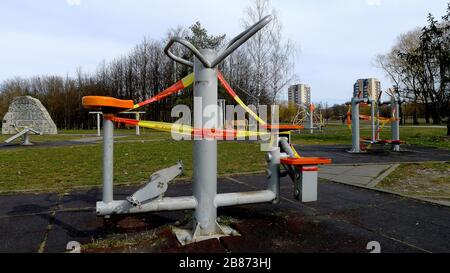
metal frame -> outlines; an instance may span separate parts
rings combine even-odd
[[[360,114],[359,103],[367,103],[371,104],[371,129],[372,127],[371,143],[376,144],[380,140],[378,135],[377,137],[377,132],[380,127],[379,121],[379,105],[391,105],[391,113],[393,121],[391,123],[391,141],[400,141],[400,127],[399,116],[400,104],[399,100],[394,97],[396,96],[391,96],[391,101],[387,102],[380,103],[370,98],[360,98],[354,97],[351,101],[346,103],[347,105],[351,105],[352,115],[352,149],[347,152],[352,153],[365,153],[366,151],[361,150],[360,135]],[[392,145],[392,152],[400,152],[400,145],[396,143]],[[375,115],[378,116],[377,122],[375,122]]]
[[[272,148],[267,154],[268,170],[267,169],[268,186],[266,190],[249,192],[217,194],[217,140],[204,138],[194,139],[193,152],[193,166],[194,170],[193,183],[193,196],[175,197],[164,197],[169,181],[182,172],[182,164],[160,171],[151,176],[150,182],[125,200],[115,201],[113,197],[113,170],[114,128],[111,118],[114,114],[104,113],[103,172],[103,200],[97,203],[97,214],[106,217],[115,214],[123,214],[194,209],[195,210],[192,229],[186,231],[180,241],[195,242],[214,237],[226,236],[230,234],[217,223],[217,208],[220,207],[260,203],[278,203],[280,199],[280,158],[288,156],[295,157],[297,153],[282,154],[279,145]],[[171,39],[165,50],[166,54],[175,61],[189,66],[193,66],[195,75],[194,94],[194,127],[199,128],[204,128],[203,124],[210,122],[209,118],[202,115],[208,107],[218,107],[218,90],[217,65],[225,58],[263,27],[270,22],[271,17],[267,16],[256,24],[233,39],[223,53],[219,54],[212,49],[197,49],[188,42],[180,38],[175,37]],[[169,49],[175,43],[180,43],[192,51],[194,55],[194,62],[182,59],[172,54]],[[317,199],[317,176],[303,178],[313,190]],[[274,140],[288,151],[291,147],[287,140],[276,136]],[[220,121],[216,120],[216,127],[220,126]],[[314,201],[314,195],[307,200]]]
[[[23,129],[21,132],[18,128],[18,126],[14,125],[10,125],[13,126],[17,133],[11,137],[5,140],[4,143],[10,144],[10,143],[19,138],[22,137],[23,140],[21,144],[23,146],[31,146],[35,144],[31,143],[29,134],[31,133],[37,135],[43,135],[42,132],[40,132],[30,127],[22,127]]]
[[[90,114],[94,114],[96,115],[97,123],[97,136],[101,137],[101,120],[100,116],[104,114],[101,112],[96,111],[92,111],[88,113]],[[133,111],[131,112],[122,112],[119,114],[134,114],[136,120],[140,120],[140,116],[141,114],[145,114],[147,112],[138,111],[140,112]],[[136,136],[140,136],[140,127],[138,126],[136,126]]]

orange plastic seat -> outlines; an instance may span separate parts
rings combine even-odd
[[[134,106],[134,102],[131,100],[122,100],[110,97],[100,96],[87,96],[82,98],[82,104],[84,108],[89,109],[99,109],[103,111],[111,112],[115,113],[123,111],[128,109],[132,109]]]
[[[266,124],[268,125],[263,125],[262,127],[267,129],[270,130],[287,131],[294,131],[304,129],[304,126],[298,125],[272,125]]]
[[[281,164],[288,165],[296,166],[315,165],[322,165],[331,164],[332,162],[332,160],[328,158],[310,158],[304,157],[306,158],[282,158],[281,160]]]

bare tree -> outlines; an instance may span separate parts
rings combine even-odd
[[[280,93],[292,80],[294,76],[293,72],[294,64],[293,59],[295,52],[295,48],[290,40],[284,41],[282,34],[282,25],[279,19],[278,12],[271,8],[270,0],[253,0],[253,4],[245,10],[245,17],[243,20],[243,27],[247,28],[263,18],[267,15],[272,14],[273,20],[268,26],[264,28],[245,44],[245,49],[251,62],[249,67],[253,82],[249,91],[252,96],[251,100],[256,106],[263,100],[267,100],[268,103],[274,103]]]

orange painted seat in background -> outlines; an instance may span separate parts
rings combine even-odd
[[[304,157],[306,158],[282,158],[281,160],[281,164],[288,165],[298,166],[313,165],[322,165],[331,164],[332,162],[332,160],[328,158],[308,158]]]
[[[131,109],[134,107],[134,102],[131,100],[122,100],[110,97],[100,96],[87,96],[82,98],[82,104],[84,108],[89,109],[107,109],[112,110],[115,112],[120,112],[124,110]]]
[[[263,125],[262,127],[267,129],[270,130],[287,131],[294,131],[304,129],[304,126],[298,125],[271,125],[267,124],[269,125]]]

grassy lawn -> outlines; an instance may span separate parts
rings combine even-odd
[[[346,125],[328,125],[322,133],[318,132],[312,135],[306,130],[305,130],[300,133],[293,134],[293,141],[295,144],[314,145],[321,145],[344,144],[351,145],[351,132]],[[421,128],[401,127],[400,136],[402,140],[406,141],[406,143],[411,144],[436,147],[450,149],[450,138],[446,137],[446,128]],[[382,139],[390,139],[390,127],[386,125],[381,134]],[[361,137],[370,137],[371,133],[370,128],[364,125],[361,130]]]
[[[30,141],[33,143],[39,143],[55,141],[65,141],[78,139],[82,136],[72,135],[30,135]],[[12,136],[13,135],[0,135],[0,143],[4,142],[4,141]],[[23,140],[21,138],[19,139],[14,141],[14,143],[19,143]]]
[[[378,188],[385,189],[400,193],[406,195],[417,197],[427,198],[445,201],[450,201],[450,162],[445,163],[427,163],[407,164],[403,164],[398,167],[398,169],[377,185]]]
[[[52,142],[57,141],[61,141],[80,140],[78,139],[97,137],[97,130],[59,130],[58,135],[30,135],[31,142],[36,143]],[[120,129],[115,131],[115,135],[120,136],[127,136],[126,140],[156,140],[169,139],[171,138],[170,133],[161,132],[148,129],[141,130],[141,136],[135,136],[135,129]],[[11,137],[13,135],[0,135],[0,143]],[[20,143],[22,139],[18,139],[13,143]]]
[[[0,150],[0,192],[9,192],[29,190],[36,191],[62,191],[81,186],[100,186],[102,177],[102,145],[98,143],[90,145],[83,145],[6,149]],[[145,182],[154,171],[171,166],[179,160],[183,160],[185,167],[184,178],[192,178],[192,142],[176,142],[171,140],[170,134],[151,130],[143,130],[141,136],[134,136],[134,129],[115,130],[117,135],[126,136],[118,139],[115,148],[115,184],[137,184]],[[264,171],[266,166],[265,155],[260,149],[259,144],[244,142],[219,142],[219,175]],[[351,134],[349,129],[342,125],[329,125],[324,132],[311,135],[304,131],[300,134],[294,134],[293,139],[294,143],[307,145],[314,144],[351,144]],[[450,149],[449,139],[445,137],[445,129],[433,128],[402,128],[401,134],[406,143],[438,147]],[[74,140],[85,138],[92,138],[96,131],[71,131],[61,130],[60,135],[52,136],[32,136],[32,143]],[[369,136],[369,128],[363,127],[361,136]],[[386,127],[382,137],[389,137],[390,128]],[[0,136],[0,142],[8,136]]]
[[[5,150],[0,151],[0,192],[10,192],[23,190],[44,191],[63,191],[80,186],[100,186],[102,177],[102,144],[94,145],[71,146],[48,148],[40,148]],[[151,174],[160,169],[174,165],[179,160],[183,160],[185,167],[184,178],[190,178],[192,174],[192,142],[157,141],[142,143],[116,143],[115,148],[115,184],[137,184],[147,181]],[[246,172],[264,171],[266,165],[264,152],[260,152],[260,146],[255,143],[249,143],[219,142],[219,150],[218,171],[219,175]]]

